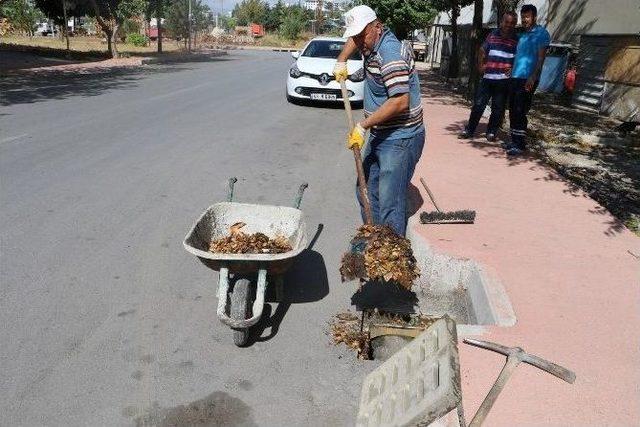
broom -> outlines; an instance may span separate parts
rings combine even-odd
[[[431,191],[428,187],[424,179],[420,178],[421,183],[427,192],[431,201],[436,208],[436,212],[427,212],[425,211],[420,214],[420,221],[424,224],[473,224],[475,220],[476,212],[471,210],[463,210],[448,212],[444,212],[440,210]]]

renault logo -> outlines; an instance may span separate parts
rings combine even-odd
[[[326,73],[324,73],[319,76],[319,81],[321,85],[325,86],[329,83],[330,79],[330,76]]]

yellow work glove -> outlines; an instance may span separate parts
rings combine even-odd
[[[333,72],[336,81],[339,83],[343,81],[346,81],[348,77],[348,73],[347,66],[346,62],[336,62]]]
[[[356,147],[360,150],[364,144],[364,137],[366,131],[360,123],[357,123],[347,137],[347,148],[350,149]]]

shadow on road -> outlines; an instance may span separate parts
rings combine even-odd
[[[0,79],[0,106],[7,106],[75,97],[81,97],[96,96],[109,91],[129,88],[135,86],[140,79],[151,74],[175,73],[191,69],[185,66],[174,65],[167,67],[158,66],[142,67],[129,67],[93,68],[86,70],[43,70],[39,71],[7,74]]]
[[[275,303],[273,296],[274,286],[268,288],[267,303],[265,304],[263,313],[259,323],[252,328],[248,344],[249,346],[256,342],[268,341],[278,333],[279,327],[291,305],[314,302],[321,300],[329,293],[329,287],[326,266],[322,255],[312,249],[324,228],[324,224],[319,224],[317,231],[307,247],[296,259],[292,267],[285,275],[284,292],[283,302]],[[269,328],[269,335],[262,336],[267,328]],[[277,303],[277,307],[274,312],[273,308]]]

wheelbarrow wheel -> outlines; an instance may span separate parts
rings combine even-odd
[[[246,279],[238,279],[235,283],[231,297],[230,317],[235,320],[244,320],[248,318],[250,314],[250,281]],[[233,341],[236,346],[243,346],[247,344],[249,333],[249,328],[245,328],[241,329],[233,329]]]

